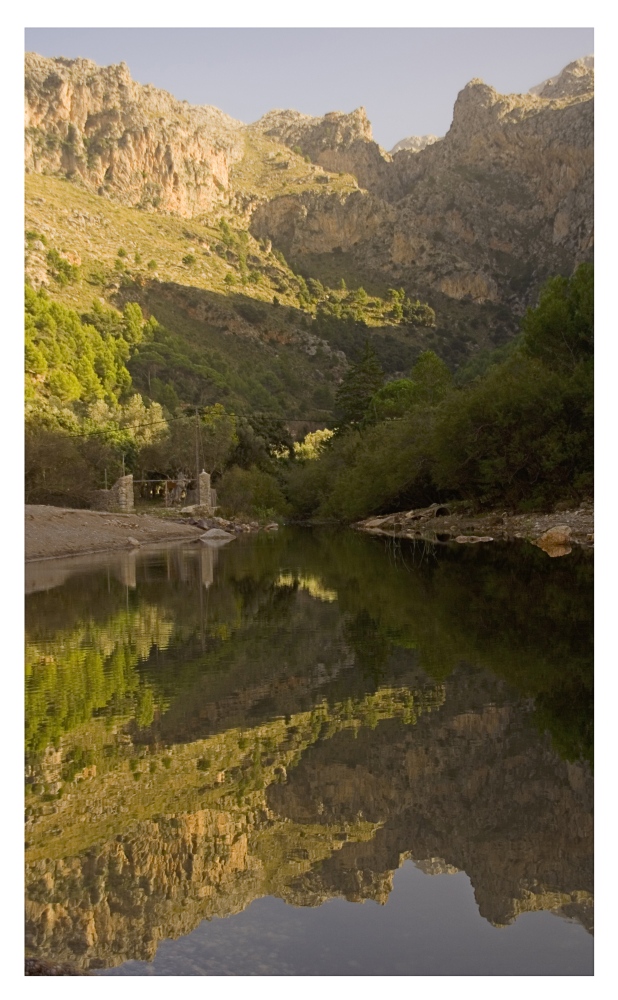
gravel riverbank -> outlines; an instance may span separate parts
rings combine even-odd
[[[31,560],[134,547],[160,542],[175,541],[189,541],[197,539],[203,534],[203,529],[190,525],[186,525],[141,513],[124,514],[43,506],[27,505],[25,509],[25,559]]]
[[[460,544],[486,543],[500,540],[525,539],[545,550],[551,556],[566,555],[575,545],[592,549],[594,542],[594,511],[590,503],[576,509],[545,513],[514,514],[507,512],[471,513],[458,505],[434,504],[430,507],[365,519],[355,525],[356,529],[373,534],[438,542],[456,542]]]

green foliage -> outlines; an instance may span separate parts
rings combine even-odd
[[[367,340],[362,357],[358,363],[351,366],[344,376],[336,394],[335,402],[336,412],[343,424],[348,424],[362,420],[374,395],[384,382],[384,374],[379,364],[374,349]]]
[[[182,257],[182,262],[185,266],[189,267],[196,263],[196,259],[195,254],[189,253]]]
[[[211,473],[221,473],[237,441],[235,417],[227,412],[220,403],[204,408],[197,423],[194,417],[177,418],[164,427],[164,431],[157,440],[145,441],[137,460],[140,467],[174,478],[182,473],[187,479],[194,479],[196,472],[196,434],[200,467]]]
[[[582,264],[571,278],[555,277],[543,287],[537,309],[528,309],[522,323],[524,351],[533,357],[538,358],[546,364],[567,371],[572,371],[580,364],[592,360],[594,344],[594,272],[592,264]]]
[[[416,402],[418,389],[416,383],[409,379],[400,379],[389,382],[378,390],[372,398],[369,408],[369,417],[374,421],[380,421],[402,417],[413,408]]]
[[[284,495],[275,477],[269,473],[255,467],[245,469],[234,466],[226,471],[217,484],[218,500],[223,511],[229,516],[238,516],[243,515],[268,517],[287,514],[289,508]]]
[[[157,270],[157,264],[156,260],[152,259],[150,261],[149,259],[147,266],[148,270],[153,271]]]
[[[35,395],[41,402],[50,397],[55,397],[62,403],[76,401],[89,403],[101,398],[115,404],[132,383],[125,365],[129,355],[129,344],[125,337],[135,331],[136,317],[130,310],[124,325],[116,312],[117,324],[112,334],[109,327],[102,332],[91,320],[105,315],[100,306],[96,306],[94,316],[87,316],[84,323],[75,311],[51,300],[44,291],[36,292],[27,286],[25,320],[27,377],[34,380],[30,383]]]
[[[403,318],[405,322],[414,327],[435,327],[436,323],[435,311],[426,303],[421,303],[418,299],[413,302],[407,298],[402,307]]]
[[[54,249],[49,249],[46,256],[49,272],[56,282],[61,286],[73,283],[78,280],[79,274],[79,268],[60,255],[58,251]]]
[[[312,461],[318,458],[318,457],[333,437],[334,431],[327,429],[321,429],[313,432],[307,433],[303,440],[294,443],[294,455],[297,460],[304,461]]]
[[[340,433],[317,461],[290,471],[286,488],[297,515],[348,521],[377,513],[449,499],[466,499],[476,503],[538,509],[547,508],[562,500],[573,502],[592,492],[593,474],[592,268],[584,264],[571,279],[553,279],[545,286],[537,309],[529,311],[524,320],[521,348],[500,353],[502,360],[484,365],[484,374],[456,388],[448,367],[431,350],[421,353],[407,378],[380,385],[375,357],[366,354],[346,375],[336,396],[342,425],[356,422],[356,434]],[[391,301],[400,302],[403,291],[391,290]],[[378,386],[369,397],[366,386],[373,378]]]

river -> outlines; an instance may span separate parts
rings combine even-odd
[[[557,560],[525,542],[464,546],[401,542],[343,531],[287,528],[276,533],[241,537],[222,547],[197,544],[27,564],[26,576],[26,954],[73,965],[98,975],[593,975],[592,557],[579,549]]]

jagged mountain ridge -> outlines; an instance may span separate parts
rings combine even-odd
[[[272,111],[248,126],[211,107],[194,107],[152,87],[134,83],[125,64],[103,68],[85,60],[48,59],[29,53],[26,59],[26,170],[70,178],[92,191],[134,208],[188,218],[226,215],[257,238],[272,241],[306,277],[312,275],[318,257],[323,270],[356,276],[356,283],[402,284],[410,293],[444,306],[445,327],[458,325],[449,302],[464,300],[509,309],[502,317],[503,338],[516,330],[515,315],[533,300],[540,284],[550,273],[568,273],[593,254],[593,67],[589,57],[577,61],[527,95],[502,95],[479,80],[472,80],[456,98],[452,125],[445,137],[424,147],[387,152],[375,142],[363,107],[348,114],[333,111],[320,118],[289,110]],[[497,326],[494,314],[482,314],[484,328]]]
[[[253,230],[281,243],[293,259],[308,253],[342,251],[350,253],[357,265],[388,273],[391,280],[454,297],[505,302],[520,309],[548,273],[571,272],[578,263],[591,257],[593,220],[593,69],[579,62],[565,69],[560,80],[544,90],[542,95],[502,95],[479,80],[472,80],[456,98],[452,125],[445,137],[420,151],[401,151],[393,158],[371,140],[363,110],[338,118],[338,148],[328,147],[334,115],[319,130],[314,121],[296,120],[292,134],[280,127],[277,134],[314,158],[330,169],[345,169],[354,174],[366,192],[339,198],[339,205],[315,205],[302,195],[283,206],[279,198],[259,207],[253,218]],[[334,210],[339,214],[336,233],[330,219]],[[349,224],[350,215],[358,216],[358,224]]]

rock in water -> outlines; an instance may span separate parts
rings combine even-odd
[[[568,554],[572,551],[571,544],[571,528],[566,525],[557,525],[543,533],[534,543],[552,558]]]

